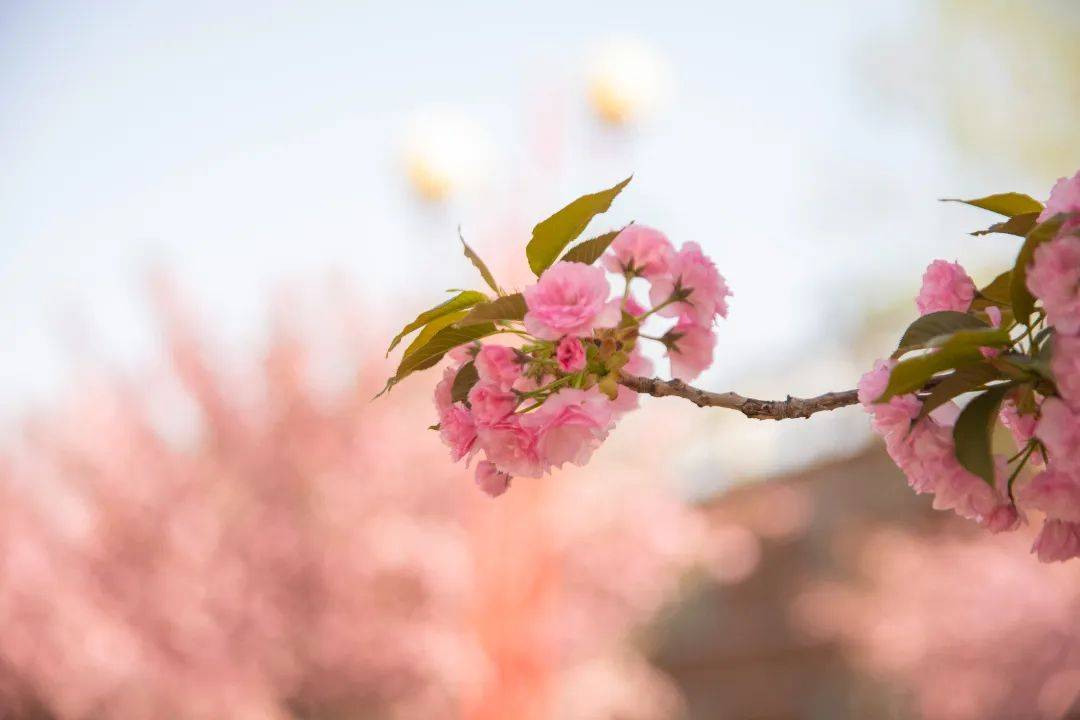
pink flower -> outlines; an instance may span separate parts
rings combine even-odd
[[[886,403],[875,402],[884,392],[887,386],[891,369],[897,362],[893,360],[878,360],[873,369],[862,376],[858,384],[858,398],[863,407],[873,415],[872,427],[886,439],[887,443],[896,435],[902,436],[906,434],[913,419],[918,416],[922,405],[914,394],[893,397]]]
[[[491,497],[497,497],[504,493],[508,488],[512,477],[508,474],[500,471],[494,463],[485,460],[478,463],[475,475],[475,482],[480,489]]]
[[[646,308],[638,302],[632,294],[627,297],[624,307],[625,311],[630,315],[639,316],[646,312]]]
[[[1054,337],[1051,367],[1059,392],[1066,402],[1074,408],[1080,409],[1080,337],[1071,337],[1058,334]]]
[[[629,361],[622,369],[624,373],[640,377],[651,377],[653,373],[653,362],[643,355],[637,346],[631,353]],[[638,393],[624,386],[620,385],[615,399],[612,403],[612,411],[617,415],[625,414],[637,408],[639,404]]]
[[[717,314],[726,318],[728,310],[726,298],[732,294],[713,263],[701,250],[699,245],[689,242],[684,244],[672,261],[669,273],[653,278],[650,290],[650,301],[654,307],[669,300],[678,289],[688,290],[689,294],[686,300],[673,303],[658,311],[660,315],[668,317],[679,317],[682,321],[693,320],[702,325],[710,325]]]
[[[949,453],[939,463],[934,491],[935,495],[933,507],[939,510],[952,510],[960,516],[977,522],[994,533],[1016,529],[1019,523],[1019,514],[1008,498],[1006,485],[1009,472],[1003,457],[996,458],[996,484],[993,488],[981,478],[963,468],[956,459],[950,442]]]
[[[1021,415],[1013,399],[1008,399],[1002,404],[999,417],[1002,423],[1011,433],[1018,447],[1024,447],[1033,436],[1038,420],[1037,416],[1033,414]]]
[[[455,403],[440,415],[440,436],[442,440],[451,450],[451,457],[455,462],[472,453],[477,437],[477,427],[471,413],[462,403]]]
[[[1037,554],[1040,561],[1046,563],[1064,561],[1080,555],[1080,524],[1052,519],[1047,519],[1035,540],[1031,551]]]
[[[997,328],[1001,327],[1002,319],[1001,309],[996,306],[991,305],[985,308],[985,312],[990,320],[992,327]],[[1000,355],[1001,349],[989,347],[980,347],[980,353],[986,358],[993,358]]]
[[[958,263],[951,263],[940,259],[932,262],[923,275],[921,288],[916,303],[921,315],[939,311],[951,310],[964,313],[970,308],[976,289],[973,281]]]
[[[671,372],[674,377],[687,382],[692,380],[711,365],[716,341],[716,337],[709,327],[702,326],[693,322],[681,321],[664,337],[669,339],[666,344],[671,365]]]
[[[1060,398],[1053,397],[1045,399],[1041,407],[1041,417],[1037,425],[1035,434],[1044,444],[1048,452],[1051,467],[1080,468],[1080,412],[1073,412]]]
[[[594,387],[588,390],[564,389],[554,394],[536,411],[523,416],[521,424],[534,430],[537,437],[536,449],[544,469],[560,467],[566,462],[584,466],[592,453],[605,438],[610,428],[612,413],[611,402]]]
[[[474,419],[478,425],[490,425],[498,422],[514,411],[518,403],[518,399],[516,395],[503,389],[495,383],[487,380],[480,380],[470,390],[468,395]]]
[[[1071,213],[1080,212],[1080,170],[1071,178],[1060,178],[1053,188],[1043,210],[1038,217],[1038,222],[1043,222],[1061,213]],[[1073,218],[1064,224],[1062,230],[1067,231],[1080,225],[1080,218]]]
[[[438,415],[441,417],[453,404],[452,397],[452,388],[454,380],[459,369],[457,366],[449,366],[444,369],[442,378],[435,388],[434,395],[434,399]]]
[[[559,343],[556,350],[556,359],[561,370],[567,373],[574,373],[583,369],[586,365],[586,354],[583,346],[580,340],[575,337],[570,336],[566,336]]]
[[[1050,518],[1080,523],[1080,473],[1063,471],[1052,467],[1037,475],[1019,491],[1019,499],[1023,504],[1044,512]]]
[[[522,371],[522,366],[518,359],[516,351],[508,346],[486,344],[481,347],[475,358],[475,366],[480,380],[490,382],[503,389],[509,389],[520,376]]]
[[[611,272],[619,274],[630,274],[648,278],[667,273],[674,256],[674,248],[664,234],[657,230],[645,226],[633,224],[622,230],[609,247],[611,252],[603,257],[604,266]]]
[[[1074,335],[1080,334],[1080,238],[1068,235],[1062,235],[1051,241],[1040,245],[1036,250],[1027,274],[1027,286],[1034,296],[1041,300],[1049,323],[1057,328],[1059,334]]]
[[[495,464],[500,471],[516,476],[539,478],[543,473],[543,468],[540,464],[536,446],[536,433],[530,428],[523,425],[518,415],[510,415],[493,425],[481,425],[477,430],[479,443],[486,453],[487,459]]]
[[[537,283],[524,289],[524,296],[528,310],[524,318],[525,328],[533,335],[544,340],[559,340],[563,335],[587,336],[596,328],[610,328],[618,324],[621,314],[618,301],[608,301],[610,288],[603,269],[575,262],[558,262],[544,271]]]

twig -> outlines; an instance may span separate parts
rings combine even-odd
[[[762,400],[745,397],[733,392],[716,393],[699,389],[677,380],[665,380],[624,375],[619,379],[619,383],[637,392],[659,397],[675,396],[683,398],[701,407],[718,407],[736,410],[753,419],[772,420],[807,418],[818,412],[829,411],[858,403],[857,390],[826,393],[812,398],[797,398],[789,396],[784,400]]]

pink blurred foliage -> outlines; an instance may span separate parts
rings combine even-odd
[[[812,638],[837,640],[846,648],[854,665],[911,693],[916,716],[938,720],[1062,718],[1080,693],[1080,575],[1068,566],[1031,563],[1026,552],[1035,529],[990,537],[969,532],[952,522],[950,532],[925,536],[894,528],[878,528],[840,552],[855,552],[858,576],[846,581],[813,582],[790,606],[793,624]]]
[[[166,282],[153,286],[170,367],[138,381],[107,372],[88,373],[65,406],[30,416],[0,454],[0,712],[3,718],[432,718],[667,717],[679,711],[679,696],[626,637],[673,596],[681,572],[696,561],[703,533],[700,516],[659,488],[666,469],[657,454],[635,446],[630,428],[585,471],[566,472],[544,481],[521,480],[497,503],[474,490],[470,471],[451,465],[435,432],[417,438],[416,421],[430,414],[430,383],[405,383],[386,398],[370,402],[388,369],[350,299],[337,296],[308,317],[292,301],[280,304],[265,351],[231,369],[219,359]]]

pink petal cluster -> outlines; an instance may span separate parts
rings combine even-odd
[[[554,341],[566,335],[589,336],[595,329],[614,327],[620,320],[620,308],[618,302],[609,300],[610,288],[603,269],[575,262],[557,262],[542,273],[537,283],[526,288],[523,293],[528,310],[524,318],[526,330],[537,338]]]
[[[922,404],[914,394],[893,397],[885,403],[874,403],[884,392],[894,361],[878,361],[873,370],[863,375],[858,386],[859,400],[872,416],[872,427],[885,440],[887,452],[905,474],[911,487],[918,493],[934,493],[934,509],[953,511],[962,517],[973,520],[992,532],[1010,531],[1019,525],[1019,512],[1008,499],[1005,484],[1008,475],[1002,462],[998,470],[996,486],[992,487],[960,465],[956,458],[951,426],[959,410],[950,402],[916,422]]]
[[[668,356],[670,360],[672,377],[688,382],[691,381],[711,365],[717,338],[710,326],[698,324],[692,321],[680,321],[669,333]]]
[[[1071,178],[1060,178],[1052,189],[1044,209],[1038,218],[1038,222],[1044,222],[1061,213],[1080,213],[1080,170]],[[1080,218],[1072,218],[1063,225],[1062,231],[1066,232],[1080,226]]]
[[[510,389],[522,374],[522,364],[517,355],[516,351],[510,347],[492,344],[484,344],[475,356],[475,366],[480,379],[494,384],[503,389]]]
[[[1049,323],[1055,327],[1058,333],[1073,336],[1080,334],[1080,238],[1071,235],[1061,234],[1056,238],[1039,246],[1027,273],[1027,285],[1032,294],[1041,301]]]
[[[923,275],[921,288],[916,301],[918,310],[921,315],[942,311],[966,312],[970,308],[977,287],[961,265],[938,259],[930,264]]]
[[[578,338],[570,336],[566,336],[559,343],[556,350],[556,359],[559,366],[562,371],[568,373],[575,373],[585,368],[586,364],[586,352],[581,342]]]
[[[434,391],[440,436],[454,460],[478,458],[476,485],[493,497],[505,492],[513,477],[538,478],[569,463],[579,465],[586,463],[622,415],[638,407],[638,393],[617,383],[619,372],[648,377],[653,373],[652,363],[640,352],[643,339],[660,340],[667,349],[674,377],[692,380],[711,364],[715,345],[714,320],[727,314],[726,298],[731,294],[715,266],[694,243],[685,243],[677,253],[662,232],[634,224],[618,234],[602,261],[603,266],[622,276],[626,285],[621,300],[613,299],[604,269],[570,261],[555,262],[522,292],[526,308],[522,322],[525,336],[519,348],[476,343],[448,351],[450,362]],[[462,367],[471,360],[477,373],[464,401],[454,402],[454,384]],[[677,319],[663,339],[642,331],[642,324],[654,314]],[[636,301],[630,283],[640,277],[650,284],[651,309]]]
[[[603,256],[603,264],[610,272],[630,276],[652,278],[668,273],[675,255],[674,248],[664,234],[657,230],[641,225],[633,224],[622,230],[611,244],[610,253]]]
[[[703,325],[711,325],[716,316],[726,317],[728,311],[726,299],[731,293],[715,265],[702,251],[698,243],[686,242],[674,257],[668,273],[653,279],[650,291],[650,300],[655,307],[668,301],[679,288],[689,292],[687,298],[664,307],[658,313],[667,317],[678,317],[684,321],[691,321]]]
[[[1051,363],[1051,369],[1059,392],[1062,398],[1073,407],[1080,407],[1080,337],[1073,337],[1057,334],[1053,341],[1053,353]]]

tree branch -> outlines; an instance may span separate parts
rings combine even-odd
[[[683,398],[701,407],[719,407],[740,411],[748,418],[776,420],[799,418],[808,418],[817,412],[828,411],[856,404],[858,400],[856,390],[826,393],[812,398],[797,398],[789,396],[784,400],[762,400],[744,397],[734,392],[716,393],[703,390],[686,384],[678,380],[665,380],[624,375],[619,379],[619,383],[637,392],[659,397],[675,396]]]

